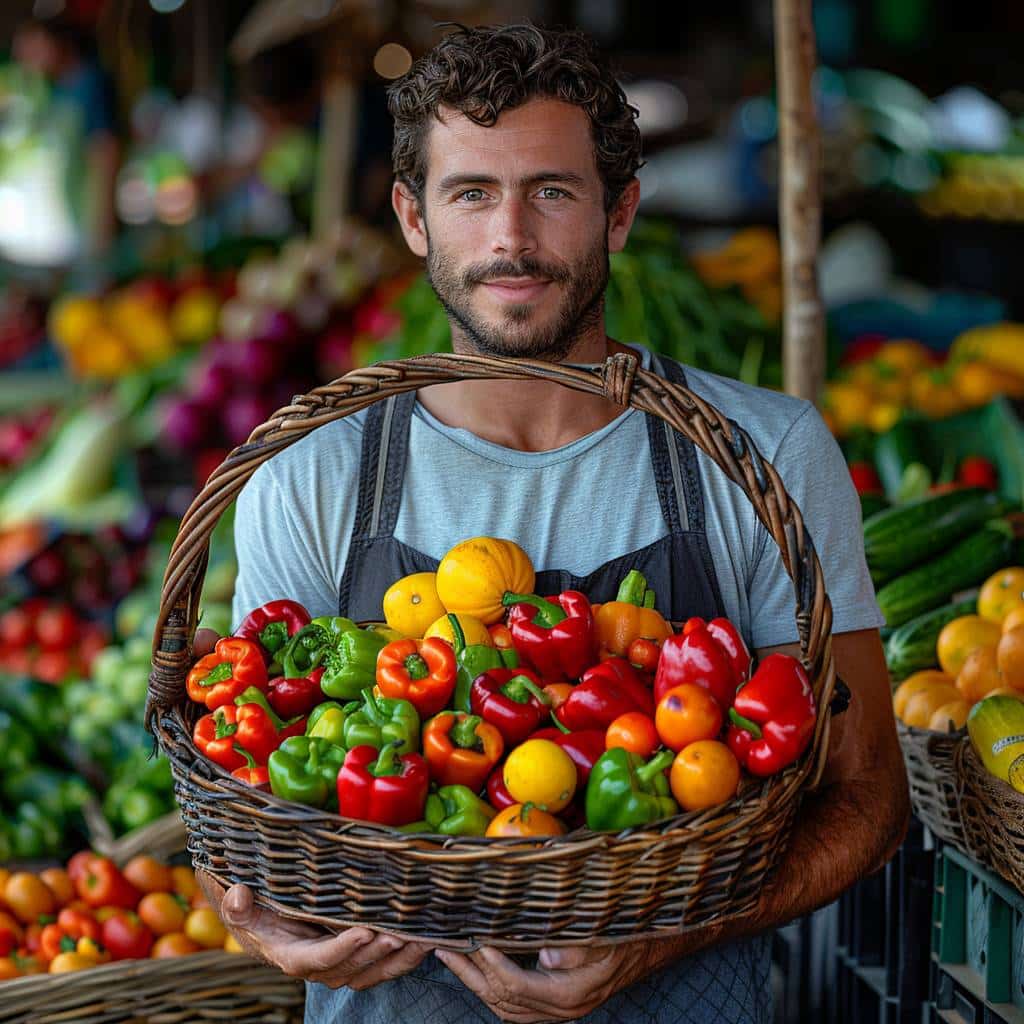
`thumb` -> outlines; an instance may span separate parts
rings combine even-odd
[[[588,950],[584,947],[565,947],[561,948],[543,948],[539,955],[539,965],[545,969],[552,970],[569,970],[583,967],[588,960]]]
[[[253,916],[254,904],[251,890],[243,884],[235,884],[228,889],[221,905],[221,911],[226,923],[238,927],[244,927],[249,924]]]

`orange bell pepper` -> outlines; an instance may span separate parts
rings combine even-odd
[[[432,779],[442,786],[453,785],[465,785],[475,793],[479,793],[491,772],[501,758],[504,748],[504,742],[498,729],[478,716],[452,712],[444,712],[437,715],[424,726],[422,737],[423,753],[429,767]]]
[[[406,638],[391,642],[380,651],[376,665],[376,683],[383,697],[408,700],[424,718],[437,713],[446,706],[455,688],[457,676],[457,663],[452,646],[439,636],[425,639]]]
[[[631,570],[622,581],[615,600],[595,607],[594,617],[600,656],[625,657],[633,641],[641,638],[660,642],[672,635],[672,627],[654,607],[654,592],[648,588],[645,577],[638,570]]]

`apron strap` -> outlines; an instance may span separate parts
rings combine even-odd
[[[660,504],[670,533],[692,532],[701,533],[705,531],[704,501],[696,449],[692,442],[672,429],[666,421],[648,415],[647,422],[650,451]],[[653,368],[660,375],[672,383],[686,386],[685,369],[677,361],[651,353]]]

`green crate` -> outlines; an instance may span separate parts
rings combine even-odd
[[[943,846],[936,862],[936,883],[933,906],[932,954],[943,968],[950,969],[982,999],[991,1004],[1011,1004],[1024,1015],[1024,897],[1004,881],[951,847]]]

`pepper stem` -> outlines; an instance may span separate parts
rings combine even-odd
[[[215,718],[215,739],[223,739],[234,735],[237,730],[237,723],[227,723],[225,713],[220,709],[214,712]]]
[[[510,679],[499,689],[502,694],[517,703],[526,704],[531,695],[547,707],[552,703],[550,697],[527,676],[520,673]]]
[[[377,759],[370,767],[371,774],[376,777],[401,775],[402,767],[398,759],[398,750],[403,744],[403,740],[397,740],[383,747]]]
[[[640,766],[636,771],[637,776],[642,782],[647,783],[653,779],[672,764],[675,754],[670,750],[663,750],[644,765]]]
[[[624,578],[621,583],[616,598],[617,602],[632,604],[647,608],[653,608],[655,600],[654,591],[649,588],[645,576],[637,570],[631,570]]]
[[[465,634],[460,622],[454,613],[449,613],[447,616],[453,635],[453,648],[456,655],[460,655],[466,650]]]
[[[236,742],[233,746],[234,751],[244,757],[246,761],[246,766],[250,771],[258,767],[256,760],[247,750],[238,744]]]
[[[474,715],[467,715],[458,719],[449,732],[449,737],[454,745],[464,749],[470,749],[481,750],[482,746],[480,739],[476,734],[477,727],[481,724],[482,720],[480,716]]]
[[[286,623],[282,621],[271,621],[258,633],[258,639],[261,645],[272,655],[276,654],[279,650],[287,644],[289,637]]]
[[[729,708],[729,719],[736,727],[749,733],[753,739],[758,740],[762,739],[762,733],[760,727],[754,722],[740,715],[734,708]]]
[[[285,723],[276,713],[270,705],[265,695],[255,686],[250,686],[234,699],[234,703],[239,707],[249,704],[257,704],[262,708],[269,718],[277,731],[285,727]]]
[[[519,594],[506,591],[501,601],[506,608],[518,604],[529,604],[538,610],[531,620],[532,624],[550,629],[568,617],[562,608],[552,602],[533,594]]]
[[[404,667],[411,681],[417,681],[426,678],[429,674],[429,668],[425,660],[419,653],[407,656],[404,661]]]
[[[221,682],[224,682],[232,678],[232,671],[233,667],[231,662],[226,661],[219,663],[204,677],[200,681],[200,685],[205,687],[214,685]]]
[[[373,724],[379,726],[385,724],[387,719],[376,696],[371,688],[366,688],[361,691],[364,703],[363,702],[362,710],[368,720]]]
[[[572,730],[563,725],[556,713],[553,709],[550,716],[556,727],[564,734],[570,734]]]

